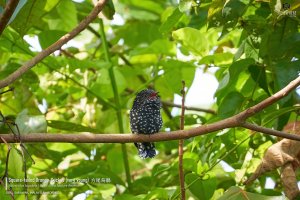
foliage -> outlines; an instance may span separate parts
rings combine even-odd
[[[205,0],[201,1],[183,0],[179,2],[169,0],[150,1],[120,0],[110,2],[104,13],[107,18],[105,25],[106,41],[101,38],[101,20],[97,19],[83,32],[59,51],[43,60],[14,83],[14,92],[1,95],[0,109],[3,114],[16,120],[22,134],[33,134],[38,132],[57,133],[80,132],[109,133],[130,132],[129,126],[128,113],[136,92],[148,86],[155,88],[163,100],[173,102],[175,94],[180,94],[181,80],[185,80],[187,88],[191,87],[197,69],[207,73],[213,71],[219,85],[215,95],[216,101],[212,108],[217,109],[217,115],[188,112],[186,116],[186,128],[205,124],[229,117],[257,103],[273,94],[299,75],[300,63],[299,2],[290,0],[283,1],[279,0],[260,1],[248,0]],[[34,166],[27,158],[28,178],[35,179],[50,179],[49,183],[42,180],[38,186],[28,188],[29,192],[35,190],[34,199],[42,199],[45,191],[49,192],[47,199],[71,199],[79,194],[86,194],[87,199],[179,199],[178,160],[177,141],[157,142],[159,155],[151,160],[141,160],[138,156],[133,144],[126,145],[128,158],[124,154],[124,148],[119,144],[25,144],[35,162]],[[266,196],[280,196],[283,190],[277,173],[267,174],[245,189],[250,192],[240,194],[242,188],[232,187],[240,185],[243,178],[253,172],[262,157],[264,152],[276,139],[272,137],[237,128],[193,138],[185,141],[184,167],[187,196],[196,199],[230,199],[230,195],[239,194],[235,199],[244,199],[244,194],[250,199],[259,198],[266,200]],[[21,0],[9,25],[0,37],[0,79],[6,77],[35,55],[38,51],[27,42],[29,37],[38,40],[43,50],[73,28],[93,9],[92,1],[77,2],[68,0],[49,0],[45,1]],[[299,97],[293,93],[250,119],[253,123],[280,130],[290,121],[296,121],[298,108],[293,106],[299,102]],[[18,148],[14,146],[8,165],[10,178],[23,178],[22,157]],[[163,110],[164,130],[177,130],[179,126],[179,117],[168,115],[167,108]],[[6,160],[6,145],[0,145],[0,173],[4,172]],[[74,183],[69,187],[55,187],[60,180],[67,180],[74,181],[90,179],[88,183]],[[124,159],[128,159],[132,180],[132,184],[128,186],[124,165]],[[268,177],[276,183],[273,190],[266,189],[265,184]],[[0,133],[8,133],[9,129],[0,122]],[[222,163],[226,163],[235,170],[228,172]],[[283,3],[291,5],[289,10],[282,7]],[[1,187],[0,195],[7,197]],[[24,195],[16,195],[17,199],[23,199]],[[102,47],[109,46],[109,51]],[[260,193],[262,197],[252,193]]]

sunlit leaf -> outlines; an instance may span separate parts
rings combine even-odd
[[[206,55],[206,54],[208,50],[208,45],[207,40],[204,34],[200,31],[196,29],[186,27],[186,28],[179,29],[175,31],[173,31],[172,35],[174,39],[179,41],[182,42],[183,45],[196,55]]]

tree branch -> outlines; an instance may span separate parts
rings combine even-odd
[[[70,32],[61,37],[60,39],[42,51],[30,60],[25,63],[18,69],[14,72],[4,79],[0,81],[0,88],[6,87],[17,79],[27,71],[46,57],[48,56],[55,51],[58,50],[65,44],[77,35],[82,31],[96,18],[103,8],[107,0],[99,0],[89,15],[79,23],[77,27],[76,27]]]
[[[286,138],[294,140],[298,140],[299,142],[299,135],[291,134],[287,133],[272,129],[263,127],[253,124],[246,122],[242,125],[242,127],[259,132],[275,136],[280,137]]]
[[[246,119],[252,116],[261,111],[265,108],[271,105],[289,94],[292,90],[296,89],[296,87],[300,85],[300,75],[299,77],[290,82],[287,86],[282,89],[270,97],[255,105],[247,109],[236,116],[238,120],[242,122]]]
[[[186,199],[185,194],[184,178],[183,161],[183,156],[184,152],[183,147],[184,140],[182,139],[180,139],[178,145],[178,166],[179,174],[180,186],[181,200],[185,200]],[[186,81],[182,80],[182,88],[181,92],[182,96],[181,115],[180,120],[180,130],[184,130],[184,122],[185,104],[185,94],[186,96],[185,87],[185,82]]]
[[[181,130],[163,133],[159,133],[151,135],[135,134],[96,134],[88,133],[74,134],[70,133],[66,134],[40,133],[21,135],[21,139],[23,143],[53,142],[70,143],[121,143],[144,142],[166,141],[173,140],[185,139],[206,134],[228,128],[238,127],[242,127],[253,130],[268,134],[275,135],[284,138],[300,141],[300,135],[289,134],[279,131],[267,128],[262,127],[245,122],[245,120],[253,115],[286,96],[298,86],[300,85],[300,77],[298,77],[287,85],[287,86],[270,97],[257,104],[238,114],[223,120],[210,124],[204,125],[194,128],[187,130]],[[8,143],[12,143],[17,142],[12,134],[0,134],[0,137],[4,138]]]
[[[19,2],[19,0],[9,0],[6,5],[5,8],[4,12],[3,13],[0,17],[0,35],[1,35],[9,21],[15,10]]]

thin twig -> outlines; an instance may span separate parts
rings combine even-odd
[[[3,119],[3,121],[2,122],[7,125],[13,134],[16,141],[20,143],[20,149],[22,156],[24,171],[24,179],[27,180],[27,173],[26,158],[24,152],[26,152],[29,156],[33,163],[33,164],[35,163],[33,159],[27,150],[25,146],[22,142],[20,135],[20,131],[18,126],[15,122],[7,121],[6,119],[0,111],[0,115]],[[7,173],[8,166],[8,162],[11,148],[12,147],[8,146],[9,147],[6,159],[7,159],[5,173],[2,179],[2,181],[4,177],[8,177],[8,171]],[[24,182],[24,187],[25,199],[28,200],[28,190],[26,182]],[[15,132],[11,126],[11,125],[15,126],[17,134]],[[1,137],[2,141],[6,143],[7,144],[6,140],[5,139]]]
[[[8,92],[14,91],[14,87],[10,87],[9,89],[4,91],[0,92],[0,96],[1,95]]]
[[[183,153],[184,155],[183,146],[184,140],[180,138],[178,146],[179,158],[179,171],[180,185],[181,199],[184,200],[186,199],[185,196],[184,176],[183,165]],[[181,89],[182,99],[181,113],[180,120],[180,130],[184,130],[184,121],[185,105],[184,107],[185,101],[185,81],[182,81],[182,91]]]
[[[3,13],[0,17],[0,35],[1,35],[8,23],[16,8],[19,2],[19,0],[9,0],[6,5]]]
[[[185,106],[185,108],[184,106],[185,110],[192,110],[196,111],[209,113],[212,114],[216,114],[216,111],[211,109],[207,109],[195,107],[189,106]],[[181,105],[172,103],[167,101],[162,101],[162,104],[167,106],[170,107],[174,107],[181,108]]]
[[[0,82],[0,88],[6,87],[7,86],[13,82],[38,63],[46,57],[48,56],[55,51],[58,50],[65,44],[76,36],[88,26],[98,15],[102,10],[107,0],[102,0],[98,1],[94,8],[89,15],[80,22],[77,27],[76,27],[71,31],[63,36],[58,40],[54,43],[39,53],[34,57],[30,60],[25,63],[19,68],[14,72],[2,80]]]
[[[21,145],[21,151],[23,163],[24,176],[24,180],[27,180],[27,172],[26,159],[24,153],[24,151],[25,147]],[[25,199],[28,200],[28,190],[27,183],[28,182],[24,181],[24,187]],[[26,151],[27,153],[27,150]]]
[[[8,149],[6,159],[5,170],[4,174],[0,180],[2,185],[5,186],[3,185],[8,184],[7,180],[8,176],[8,166],[9,158],[12,147],[7,142],[4,138],[0,137],[1,141],[6,144]],[[14,197],[14,193],[12,189],[11,188],[10,186],[9,190],[9,194],[10,194],[12,199],[14,200],[15,199]],[[4,181],[6,178],[6,183],[4,183]],[[6,187],[5,188],[6,190]]]

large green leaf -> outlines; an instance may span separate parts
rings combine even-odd
[[[38,37],[39,37],[39,41],[42,48],[44,49],[46,48],[55,42],[67,32],[56,30],[48,30],[50,31],[41,32]]]
[[[224,98],[219,106],[218,113],[219,117],[224,119],[225,118],[232,116],[242,109],[244,98],[240,93],[236,92],[229,92]]]
[[[201,179],[198,175],[191,173],[190,173],[185,176],[185,182],[188,186],[188,190],[192,193],[195,198],[201,200],[209,200],[212,196],[215,190],[217,185],[216,181],[216,177],[211,175],[206,179]]]
[[[68,0],[61,0],[56,7],[56,13],[54,14],[52,13],[53,16],[55,16],[55,19],[54,17],[49,19],[48,22],[49,28],[51,29],[65,31],[69,32],[71,30],[78,24],[77,17],[77,11],[75,6],[73,2]]]
[[[26,109],[19,113],[15,121],[18,126],[20,133],[20,134],[37,133],[45,133],[47,130],[47,125],[46,120],[44,115],[29,115],[27,110]]]
[[[164,72],[161,78],[157,80],[158,85],[157,86],[157,90],[162,92],[167,95],[171,93],[175,93],[180,94],[181,89],[182,85],[181,81],[184,79],[188,88],[191,84],[194,78],[195,67],[192,64],[175,60],[167,60],[169,61],[159,63],[164,67],[162,68]]]
[[[183,13],[177,8],[175,9],[174,9],[172,13],[167,19],[160,27],[160,32],[164,34],[169,32],[178,22],[181,17],[182,17]]]
[[[46,4],[46,1],[31,0],[28,0],[27,2],[22,8],[19,12],[15,19],[11,24],[12,27],[22,36],[26,34],[30,28],[34,26],[39,25],[43,23],[42,18],[42,16],[46,13],[44,9]]]
[[[208,50],[208,46],[207,39],[205,35],[205,34],[198,30],[193,28],[185,27],[187,28],[182,28],[175,31],[173,31],[172,35],[174,39],[182,43],[183,45],[184,46],[194,54],[198,56],[202,56],[207,54]]]
[[[265,70],[263,67],[256,65],[250,65],[248,69],[251,75],[251,76],[255,82],[257,82],[260,87],[269,95],[270,95],[270,93],[268,87],[267,78]]]
[[[162,37],[161,32],[160,34],[158,25],[148,22],[138,22],[132,21],[134,22],[128,23],[117,31],[117,34],[118,38],[123,39],[125,44],[130,46],[133,47],[137,46],[140,44],[146,43],[148,44],[153,42],[154,40],[161,39]]]
[[[11,149],[8,162],[8,178],[22,179],[24,178],[23,161],[22,155],[20,151],[19,150],[15,148],[11,148]]]

